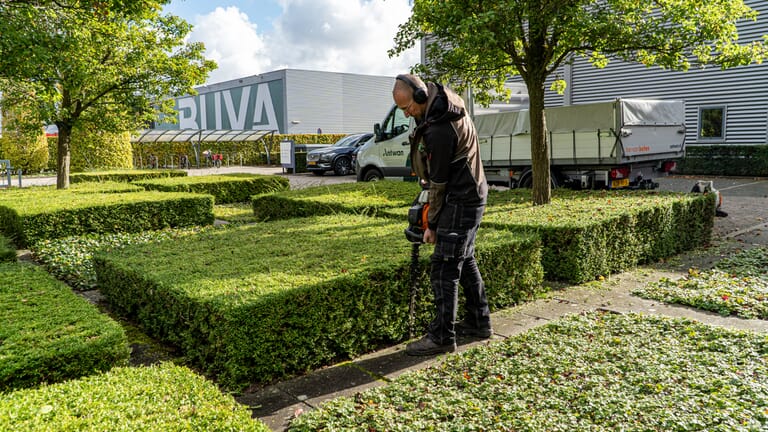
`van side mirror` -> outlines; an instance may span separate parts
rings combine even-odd
[[[379,123],[375,123],[377,124],[374,124],[374,134],[376,138],[376,141],[380,141],[381,139],[381,126]]]

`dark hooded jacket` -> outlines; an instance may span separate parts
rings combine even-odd
[[[482,206],[486,204],[488,188],[480,156],[477,136],[474,124],[467,114],[463,100],[453,91],[438,84],[429,83],[425,115],[417,121],[417,126],[410,136],[412,166],[417,175],[429,184],[429,205],[428,224],[430,229],[436,229],[439,215],[444,203],[448,203],[469,206]]]

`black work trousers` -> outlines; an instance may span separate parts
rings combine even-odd
[[[431,258],[431,282],[437,314],[428,327],[428,336],[437,344],[452,344],[455,340],[454,322],[456,322],[458,302],[458,285],[462,286],[465,299],[465,318],[469,324],[473,324],[479,327],[490,327],[490,314],[483,281],[475,259],[475,238],[484,210],[484,206],[467,206],[446,203],[441,211],[436,232],[436,240],[434,252]]]

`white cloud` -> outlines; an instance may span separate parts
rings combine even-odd
[[[271,61],[264,42],[264,37],[258,33],[256,26],[250,22],[247,15],[243,13],[236,7],[231,6],[224,8],[218,7],[212,12],[203,16],[197,16],[193,31],[190,36],[190,40],[204,42],[206,49],[206,57],[217,62],[219,68],[210,74],[208,82],[213,83],[256,74],[270,69]]]
[[[284,68],[304,69],[376,75],[394,75],[407,71],[409,67],[420,61],[417,47],[399,58],[390,59],[386,53],[394,44],[394,37],[400,24],[404,23],[410,15],[408,0],[281,0],[282,14],[273,21],[273,29],[266,33],[261,33],[237,7],[218,8],[210,14],[196,17],[194,28],[189,40],[205,42],[207,57],[217,61],[219,69],[211,73],[208,83],[213,83]]]

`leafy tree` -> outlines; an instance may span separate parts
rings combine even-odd
[[[173,115],[173,96],[194,93],[193,86],[201,84],[216,64],[204,58],[202,44],[184,42],[192,27],[179,17],[160,15],[161,0],[125,0],[95,1],[65,0],[21,2],[10,0],[0,0],[0,87],[3,91],[2,104],[9,106],[23,105],[33,107],[37,122],[29,127],[39,127],[41,123],[57,125],[59,131],[57,147],[57,187],[61,189],[69,186],[71,132],[76,126],[87,128],[96,125],[99,129],[116,132],[137,130],[160,114]]]
[[[725,68],[762,61],[766,53],[763,41],[739,43],[736,23],[742,20],[756,20],[756,13],[740,0],[414,0],[412,17],[400,26],[390,56],[396,56],[426,37],[430,42],[426,48],[426,63],[415,67],[415,71],[441,81],[452,82],[460,91],[470,86],[478,93],[480,102],[489,102],[491,89],[504,93],[503,83],[509,76],[520,75],[529,91],[534,204],[546,204],[551,200],[549,146],[545,132],[544,100],[546,79],[555,78],[558,67],[577,56],[586,57],[595,67],[604,67],[611,58],[674,70],[686,70],[693,66],[712,64]],[[564,81],[555,80],[556,90],[564,91]]]

